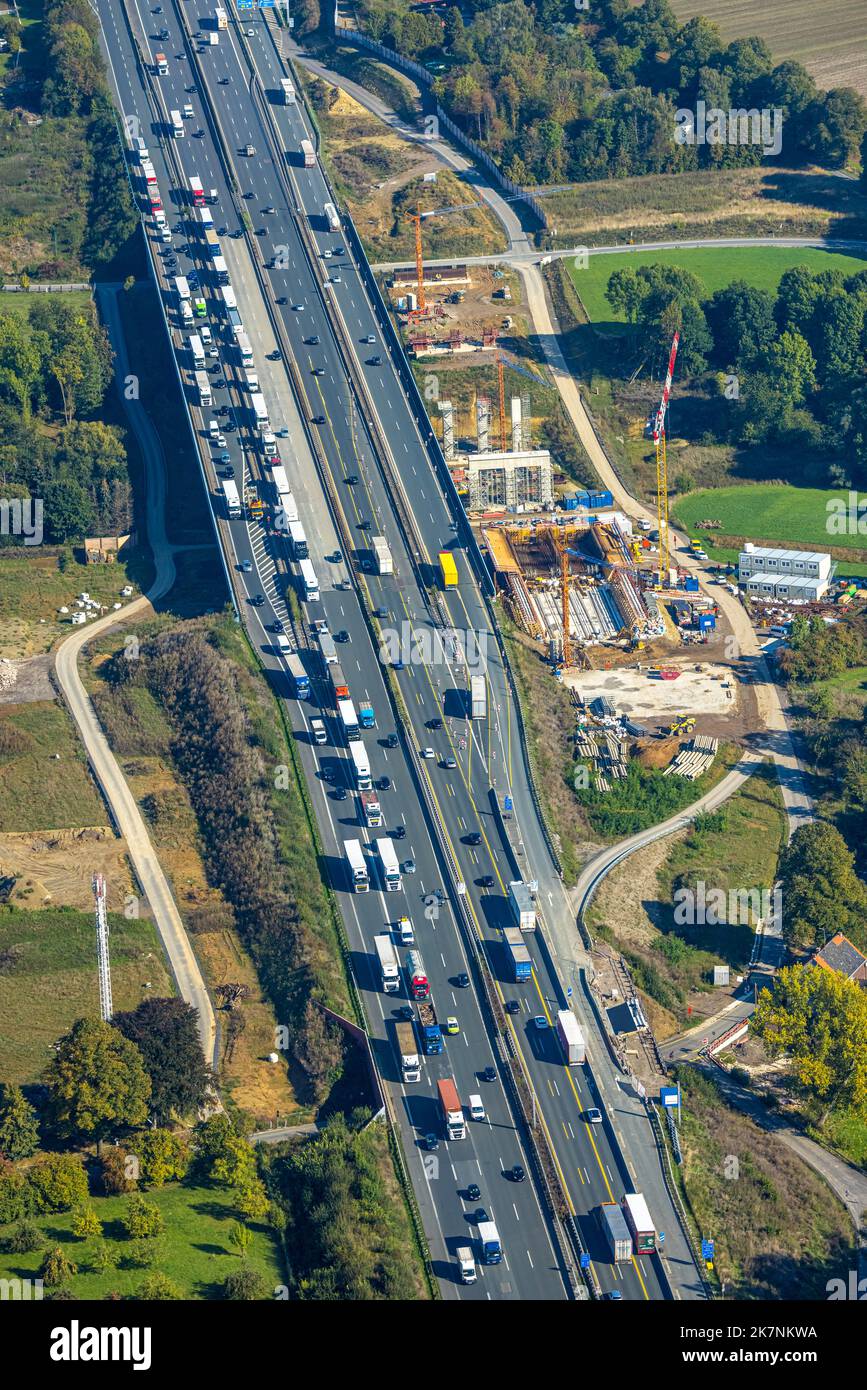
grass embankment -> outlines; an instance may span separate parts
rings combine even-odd
[[[819,1176],[775,1137],[726,1104],[710,1079],[691,1069],[678,1069],[684,1099],[681,1141],[685,1162],[676,1171],[687,1192],[701,1234],[715,1237],[715,1272],[725,1284],[725,1297],[751,1300],[796,1301],[827,1298],[827,1280],[848,1277],[848,1270],[855,1268],[852,1229],[847,1213]]]
[[[770,890],[775,880],[778,856],[785,839],[786,824],[774,771],[763,768],[752,774],[747,784],[718,811],[702,818],[687,831],[636,853],[603,881],[586,917],[591,932],[615,945],[628,961],[656,1036],[664,1039],[690,1024],[688,1005],[693,1004],[693,1022],[697,1021],[695,996],[711,990],[713,965],[728,964],[733,974],[742,973],[749,962],[755,932],[750,922],[688,923],[675,916],[675,890],[685,889],[697,894],[701,882],[707,891]],[[697,784],[686,784],[691,801],[701,794]]]
[[[426,259],[498,253],[506,248],[506,237],[500,223],[467,182],[451,172],[421,146],[405,141],[346,93],[316,79],[308,88],[322,137],[322,153],[338,195],[346,201],[371,261],[414,260],[415,251],[415,226],[407,220],[407,213],[415,213],[418,203],[425,209],[461,207],[461,211],[424,219],[422,231]],[[435,182],[425,182],[424,174],[436,173]],[[325,99],[315,99],[324,91]]]
[[[543,233],[540,239],[545,246],[630,244],[645,241],[742,236],[797,236],[863,239],[867,236],[867,196],[858,183],[817,168],[809,171],[762,168],[750,168],[663,175],[656,174],[578,184],[563,192],[544,197],[542,203],[554,232]]]
[[[674,520],[692,535],[701,536],[706,542],[713,559],[727,562],[736,558],[743,541],[819,549],[830,552],[836,560],[840,575],[867,576],[867,535],[842,536],[829,533],[827,526],[829,517],[828,504],[835,499],[845,507],[848,503],[848,492],[774,484],[751,484],[745,486],[697,490],[678,499],[673,508]],[[720,520],[720,528],[704,529],[697,524],[703,520]]]
[[[121,1224],[127,1209],[128,1197],[94,1197],[89,1200],[102,1224],[102,1236],[79,1241],[72,1233],[72,1214],[66,1213],[33,1218],[46,1237],[46,1247],[59,1246],[80,1271],[66,1285],[75,1300],[100,1300],[114,1290],[124,1298],[133,1298],[152,1269],[168,1277],[187,1301],[221,1298],[221,1285],[227,1276],[243,1267],[244,1263],[229,1238],[231,1226],[239,1219],[230,1193],[215,1187],[174,1183],[146,1192],[146,1202],[158,1208],[164,1218],[165,1232],[153,1242],[153,1264],[148,1267],[135,1266],[130,1253],[142,1244],[126,1239]],[[269,1293],[284,1283],[275,1235],[262,1224],[246,1221],[251,1238],[245,1257],[246,1265],[262,1275]],[[0,1278],[34,1278],[37,1273],[45,1250],[24,1254],[0,1254]],[[95,1246],[102,1240],[118,1264],[106,1270],[93,1269]],[[0,1235],[8,1234],[12,1227],[5,1227]]]
[[[70,632],[69,615],[58,612],[63,605],[74,611],[78,593],[87,592],[92,599],[110,608],[117,602],[125,603],[120,591],[128,583],[134,583],[141,575],[144,557],[140,552],[131,552],[127,566],[125,552],[116,564],[88,565],[78,559],[80,551],[67,548],[15,547],[0,549],[0,657],[20,659],[48,651],[56,641]]]
[[[274,1049],[276,1020],[272,1005],[264,998],[255,967],[236,930],[234,914],[219,889],[210,883],[205,865],[205,849],[193,805],[173,755],[174,732],[159,703],[145,686],[129,684],[116,691],[99,677],[99,667],[110,654],[123,647],[123,640],[115,634],[98,643],[87,672],[87,685],[108,738],[132,792],[145,817],[152,843],[168,878],[210,989],[226,983],[239,983],[249,991],[243,1003],[245,1027],[221,1068],[221,1084],[237,1106],[267,1124],[297,1113],[297,1103],[285,1069],[266,1065],[262,1060]],[[170,618],[136,628],[140,642],[172,625]]]
[[[8,832],[106,825],[107,814],[89,774],[85,756],[78,741],[74,725],[62,706],[48,701],[36,701],[28,704],[0,706],[0,830]]]
[[[71,910],[18,910],[3,906],[0,915],[0,1081],[12,1084],[36,1084],[50,1059],[52,1045],[81,1017],[100,1018],[100,1009],[93,913]],[[172,996],[175,990],[153,922],[112,913],[109,917],[112,992],[115,1011],[133,1010],[144,998]]]
[[[595,325],[625,321],[625,315],[612,309],[604,295],[609,279],[618,270],[658,264],[683,268],[698,277],[710,295],[736,281],[743,281],[756,288],[775,293],[784,272],[794,267],[805,265],[814,273],[839,269],[848,277],[867,267],[867,257],[808,248],[761,246],[752,247],[725,247],[685,248],[606,255],[591,255],[586,269],[577,269],[573,258],[566,258],[566,266],[589,317]]]

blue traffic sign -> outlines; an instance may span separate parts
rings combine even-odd
[[[508,811],[513,810],[513,798],[509,795],[505,795],[504,800],[504,809]]]
[[[580,1257],[580,1266],[582,1269],[586,1269],[590,1267],[590,1256],[586,1253],[582,1253]]]
[[[713,1239],[707,1239],[703,1238],[701,1244],[702,1256],[705,1260],[712,1261],[714,1258],[715,1243]]]

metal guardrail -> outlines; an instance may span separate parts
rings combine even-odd
[[[644,1102],[657,1148],[664,1181],[676,1216],[689,1246],[698,1273],[708,1300],[715,1298],[715,1291],[704,1273],[700,1247],[694,1236],[672,1169],[670,1155],[656,1108],[646,1097]]]

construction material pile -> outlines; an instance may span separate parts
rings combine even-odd
[[[712,766],[718,750],[718,738],[701,735],[695,737],[679,751],[669,766],[664,769],[664,775],[672,774],[685,777],[689,780],[695,780],[704,774]]]

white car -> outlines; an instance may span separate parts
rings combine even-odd
[[[419,750],[419,756],[424,759],[432,759],[436,756],[432,747],[426,747]]]

